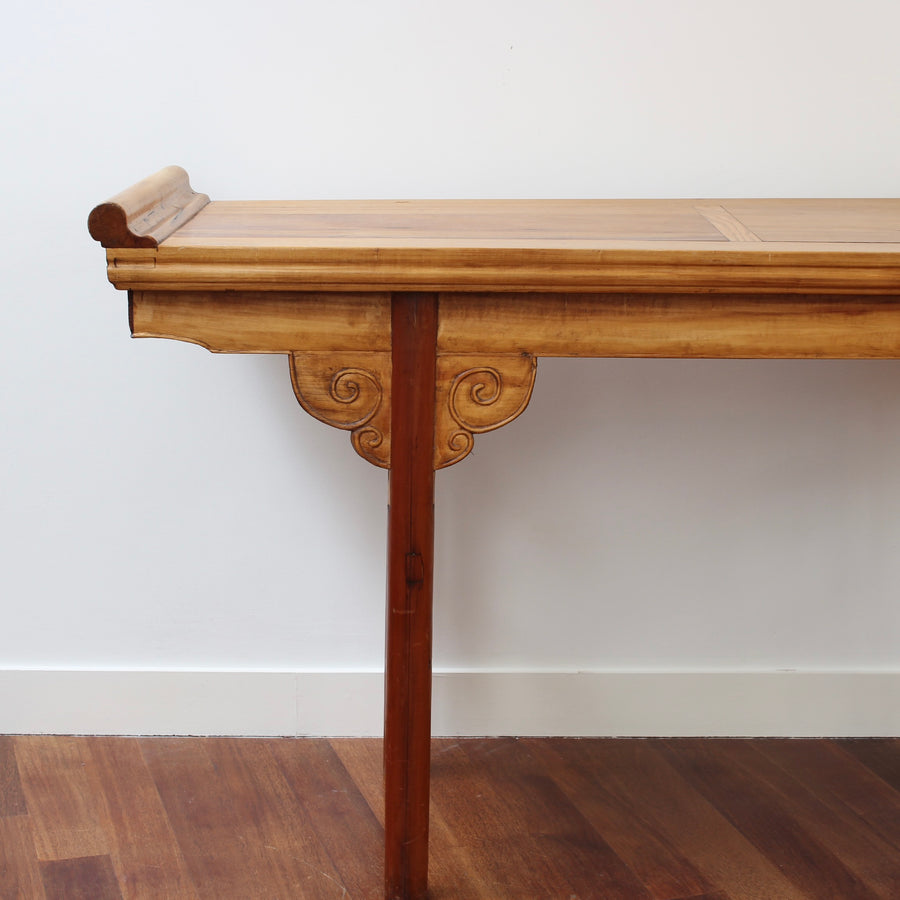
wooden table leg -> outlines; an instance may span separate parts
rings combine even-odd
[[[388,540],[387,633],[385,690],[385,884],[387,900],[421,900],[427,893],[431,711],[432,593],[433,586],[435,374],[438,300],[436,294],[398,293],[392,299],[391,456]]]

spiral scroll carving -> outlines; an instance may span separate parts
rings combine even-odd
[[[351,439],[356,451],[363,457],[373,462],[379,460],[376,464],[387,466],[390,462],[388,457],[381,463],[382,449],[388,442],[384,432],[374,427],[359,427],[353,433]]]
[[[290,355],[292,381],[297,399],[305,410],[324,423],[351,432],[351,441],[358,454],[375,465],[390,469],[391,453],[391,360],[390,353],[382,351],[365,352],[297,351]],[[434,468],[446,467],[462,459],[473,450],[475,435],[498,429],[516,418],[527,406],[532,392],[536,370],[536,358],[526,354],[499,356],[438,354],[436,369]]]
[[[378,379],[373,373],[357,368],[342,368],[333,374],[329,388],[329,396],[341,406],[336,408],[337,413],[329,423],[342,428],[351,429],[365,424],[377,411],[383,399],[383,389]]]
[[[449,395],[449,410],[454,419],[464,428],[471,432],[478,432],[489,429],[494,416],[491,408],[498,402],[503,390],[503,375],[494,367],[470,368],[456,376],[452,384]]]
[[[291,354],[291,374],[296,397],[305,410],[324,423],[351,432],[352,445],[361,456],[376,465],[387,468],[390,464],[389,410],[390,354],[377,353],[338,354],[329,352],[296,352]]]
[[[532,392],[536,371],[536,359],[525,354],[498,358],[493,357],[487,362],[483,357],[443,356],[438,359],[438,401],[435,450],[435,468],[446,467],[464,458],[474,447],[474,434],[484,433],[501,427],[516,418],[527,406]]]

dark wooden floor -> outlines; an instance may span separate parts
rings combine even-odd
[[[441,739],[434,744],[431,879],[434,900],[588,900],[831,900],[900,899],[900,740],[701,740]],[[63,737],[0,737],[0,899],[5,900],[119,900],[123,898],[221,900],[356,900],[381,897],[382,821],[380,742],[373,740],[168,739]]]

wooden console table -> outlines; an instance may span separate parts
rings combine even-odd
[[[900,358],[900,200],[214,202],[192,190],[184,170],[170,166],[116,196],[90,213],[89,232],[107,248],[109,280],[128,292],[132,334],[192,341],[217,352],[284,353],[300,406],[327,424],[347,430],[356,451],[369,462],[390,470],[385,727],[386,895],[389,900],[418,900],[426,895],[428,843],[434,472],[467,456],[477,435],[508,424],[529,404],[538,357]]]

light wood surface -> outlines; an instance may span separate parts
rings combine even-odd
[[[521,353],[551,357],[774,358],[886,358],[900,356],[900,294],[884,296],[701,294],[482,294],[466,292],[441,294],[440,353]]]
[[[202,290],[454,291],[657,292],[694,293],[698,292],[882,294],[900,291],[900,267],[896,244],[837,245],[827,244],[701,243],[671,242],[560,248],[543,245],[533,247],[479,246],[452,248],[425,243],[415,248],[396,248],[386,239],[374,247],[319,245],[313,248],[210,248],[175,251],[108,250],[108,276],[119,289]]]
[[[181,290],[296,290],[649,291],[672,291],[880,293],[900,290],[900,200],[533,200],[213,202],[186,211],[178,226],[156,244],[136,215],[128,213],[128,231],[112,213],[124,206],[169,221],[176,202],[164,199],[156,212],[144,208],[163,183],[172,189],[171,169],[163,172],[96,209],[91,217],[92,233],[108,247],[109,278],[118,288]],[[184,192],[187,177],[177,183]]]
[[[390,351],[390,295],[386,293],[341,293],[266,291],[192,291],[131,291],[130,320],[133,337],[171,338],[196,343],[213,352],[268,353],[289,353],[296,350],[313,351]]]
[[[427,886],[434,470],[457,462],[471,451],[475,437],[512,421],[528,406],[539,356],[900,358],[900,200],[571,200],[211,202],[191,190],[184,170],[169,168],[122,193],[90,214],[91,233],[107,247],[107,275],[116,287],[129,290],[133,334],[189,340],[214,351],[288,354],[294,391],[302,407],[323,422],[350,432],[354,448],[369,462],[390,469],[388,560],[385,772],[386,897],[390,900],[424,900]],[[774,868],[760,897],[819,896],[807,843],[785,861],[792,834],[783,816],[767,831],[746,776],[712,765],[701,747],[685,757],[648,760],[647,779],[664,792],[658,772],[675,768],[710,800],[724,785],[738,794],[747,832],[780,866],[795,865],[794,888],[787,890]],[[521,788],[506,796],[515,813],[503,839],[513,843],[517,827],[540,829],[547,820],[585,849],[590,834],[583,812],[553,810],[556,788],[539,777],[528,780],[538,806],[529,808]],[[611,873],[601,896],[650,897],[605,847],[592,846],[579,857],[578,873],[606,866]],[[89,790],[60,784],[60,823]],[[847,893],[855,882],[842,866],[831,866],[837,897],[878,895]],[[295,773],[295,781],[321,805],[317,770]],[[72,852],[102,854],[97,835],[84,830]],[[693,884],[694,899],[724,900],[710,879]],[[585,889],[583,875],[566,876],[566,897]],[[161,795],[177,799],[175,783],[164,779]],[[483,761],[498,779],[507,771],[490,758]],[[186,824],[198,811],[176,804]],[[226,822],[228,810],[215,808],[208,818]],[[107,868],[97,867],[91,878],[109,881]],[[680,830],[669,821],[659,825],[672,838]],[[62,840],[47,828],[36,840]],[[626,857],[640,857],[639,849],[625,847]],[[724,881],[732,894],[743,882]],[[715,860],[699,853],[709,872]]]
[[[89,216],[88,225],[91,235],[105,247],[136,248],[153,248],[187,222],[209,203],[209,196],[192,191],[187,174],[181,167],[170,166],[143,180],[96,207]]]
[[[384,468],[391,468],[391,389],[392,369],[390,352],[331,352],[297,351],[290,354],[290,369],[295,395],[303,409],[324,423],[351,432],[351,441],[358,454],[369,462]]]

